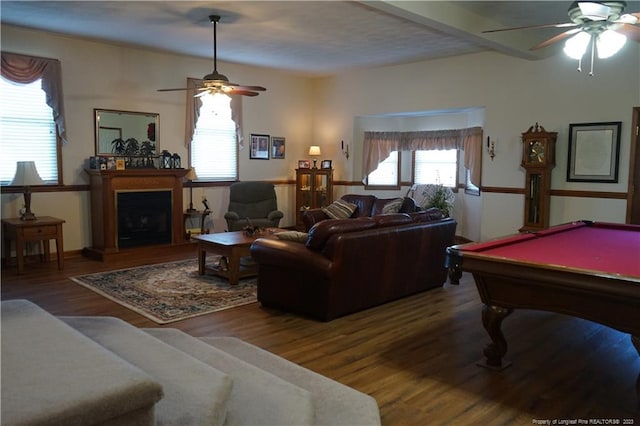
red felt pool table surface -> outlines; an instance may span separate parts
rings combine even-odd
[[[462,252],[475,253],[503,259],[570,268],[634,277],[640,277],[640,226],[582,221],[558,226],[532,234],[521,234],[477,244],[471,244],[460,247]]]

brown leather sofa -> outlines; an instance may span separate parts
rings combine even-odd
[[[350,219],[325,219],[311,228],[305,243],[274,238],[256,240],[251,247],[251,255],[259,265],[258,280],[258,300],[266,307],[272,307],[303,314],[325,321],[443,285],[447,277],[447,270],[445,266],[446,247],[454,244],[456,221],[450,218],[443,218],[432,210],[410,214],[388,214]]]
[[[351,218],[366,217],[372,217],[381,214],[385,205],[389,202],[395,200],[394,198],[388,199],[381,199],[373,195],[347,194],[341,197],[341,199],[357,206],[356,211],[352,214]],[[303,222],[307,231],[315,224],[319,222],[331,218],[320,208],[307,210],[303,214]],[[398,213],[413,213],[420,210],[413,199],[409,197],[403,197],[403,202]]]

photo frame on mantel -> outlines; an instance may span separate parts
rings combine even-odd
[[[567,176],[567,182],[584,182],[617,183],[619,166],[621,122],[603,122],[595,123],[570,124]]]

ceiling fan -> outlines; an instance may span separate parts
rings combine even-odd
[[[620,50],[628,38],[640,43],[640,12],[623,14],[626,5],[626,1],[573,1],[568,10],[568,15],[571,22],[566,23],[538,25],[483,31],[483,33],[528,29],[547,28],[553,27],[558,28],[571,28],[530,48],[530,50],[540,49],[566,39],[564,51],[569,57],[580,60],[578,71],[581,71],[581,58],[590,46],[591,48],[591,71],[589,75],[593,75],[593,63],[596,50],[599,58],[606,58],[612,56]]]
[[[228,78],[217,71],[217,24],[221,18],[219,15],[210,15],[209,18],[213,26],[213,42],[214,64],[214,69],[211,73],[206,75],[202,78],[203,82],[201,87],[197,89],[199,93],[194,96],[198,97],[210,94],[221,93],[231,95],[257,96],[259,91],[266,91],[266,88],[259,86],[246,86],[230,82]],[[176,89],[158,89],[159,92],[172,91],[189,90],[186,88],[180,88]]]

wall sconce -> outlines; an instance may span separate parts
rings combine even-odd
[[[310,146],[308,154],[310,156],[317,157],[321,155],[321,150],[319,146]],[[313,160],[313,168],[316,169],[317,167],[317,160],[315,157]]]
[[[341,141],[341,149],[342,153],[346,158],[348,161],[349,157],[349,146],[347,143],[346,147],[346,151],[344,141]]]
[[[488,153],[492,161],[493,161],[496,154],[495,153],[495,140],[491,141],[489,135],[487,138],[487,145]]]

